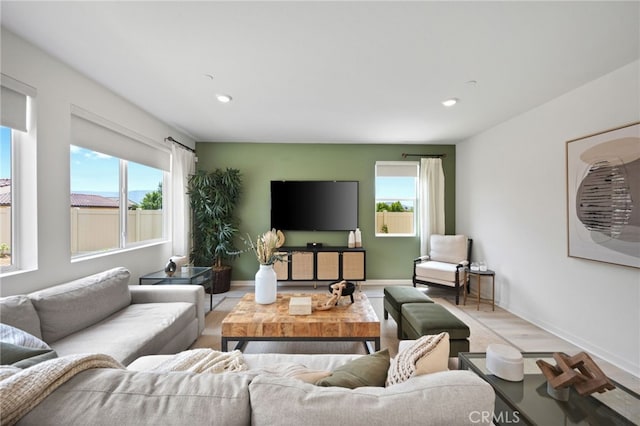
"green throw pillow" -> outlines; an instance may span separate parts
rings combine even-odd
[[[27,368],[40,362],[58,357],[55,351],[51,349],[37,349],[5,342],[0,342],[0,364],[5,365],[12,365],[19,368]]]
[[[389,351],[385,349],[376,353],[358,358],[347,363],[339,367],[328,377],[320,380],[315,383],[318,386],[328,387],[332,386],[343,387],[353,389],[359,387],[371,386],[384,387],[390,363]]]

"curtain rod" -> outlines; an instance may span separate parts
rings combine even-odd
[[[169,136],[165,138],[165,141],[169,141],[177,144],[185,149],[194,153],[196,152],[195,150],[175,140],[173,137]]]
[[[447,154],[416,154],[402,153],[402,157],[404,158],[411,157],[416,157],[435,158],[446,158]]]

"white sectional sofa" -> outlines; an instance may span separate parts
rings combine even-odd
[[[171,354],[187,349],[196,339],[204,328],[204,289],[200,286],[175,285],[157,286],[129,286],[130,275],[129,270],[119,267],[29,294],[0,298],[0,322],[23,330],[44,341],[60,356],[81,353],[101,353],[109,355],[125,365],[142,356],[154,354]]]
[[[102,273],[26,295],[0,298],[0,312],[2,323],[21,329],[47,342],[62,357],[45,360],[31,366],[17,368],[15,364],[0,367],[0,399],[11,420],[9,424],[46,426],[57,425],[127,426],[132,425],[257,425],[273,426],[284,425],[347,425],[354,426],[491,424],[495,395],[490,385],[470,371],[444,371],[412,377],[401,383],[388,386],[368,385],[351,389],[334,384],[319,386],[279,373],[292,366],[329,374],[372,355],[241,354],[246,370],[217,373],[156,370],[158,366],[171,358],[168,354],[186,350],[204,328],[204,292],[201,286],[128,286],[129,272],[123,268],[116,268]],[[71,374],[59,365],[77,357],[102,355],[76,355],[80,353],[104,353],[125,365],[90,365]],[[9,397],[15,391],[27,392],[23,385],[27,379],[33,386],[46,385],[49,390],[27,398]],[[366,373],[387,370],[365,364]]]
[[[264,372],[278,365],[295,364],[318,370],[332,370],[363,355],[243,354],[244,359],[250,370],[238,372],[210,373],[163,372],[149,371],[166,357],[144,357],[129,365],[126,370],[103,368],[84,371],[61,386],[21,419],[17,424],[21,426],[40,426],[66,424],[101,426],[151,425],[300,426],[348,425],[353,426],[425,425],[449,426],[491,423],[495,396],[491,386],[470,371],[447,371],[414,377],[402,383],[386,387],[362,387],[354,389],[339,387],[321,387],[293,378]]]

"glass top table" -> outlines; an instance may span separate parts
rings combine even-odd
[[[163,270],[147,274],[139,278],[139,285],[169,285],[173,284],[200,285],[210,292],[210,310],[212,310],[213,294],[212,267],[189,267],[187,268],[178,268],[172,276],[170,276]]]
[[[516,424],[525,424],[550,426],[556,425],[640,425],[640,395],[613,381],[616,388],[602,393],[596,393],[586,396],[581,396],[571,387],[569,401],[557,401],[547,394],[547,380],[536,364],[536,360],[541,359],[556,365],[551,352],[530,353],[524,352],[524,380],[520,382],[512,382],[501,379],[489,372],[486,367],[486,353],[459,353],[460,369],[467,369],[474,372],[490,384],[496,392],[496,409],[494,415],[495,425]]]

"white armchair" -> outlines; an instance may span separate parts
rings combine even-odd
[[[413,287],[417,284],[432,285],[454,288],[456,293],[456,305],[459,304],[459,292],[460,288],[465,289],[468,280],[467,267],[471,255],[472,239],[468,238],[464,235],[443,235],[435,234],[430,236],[430,254],[414,259]]]

